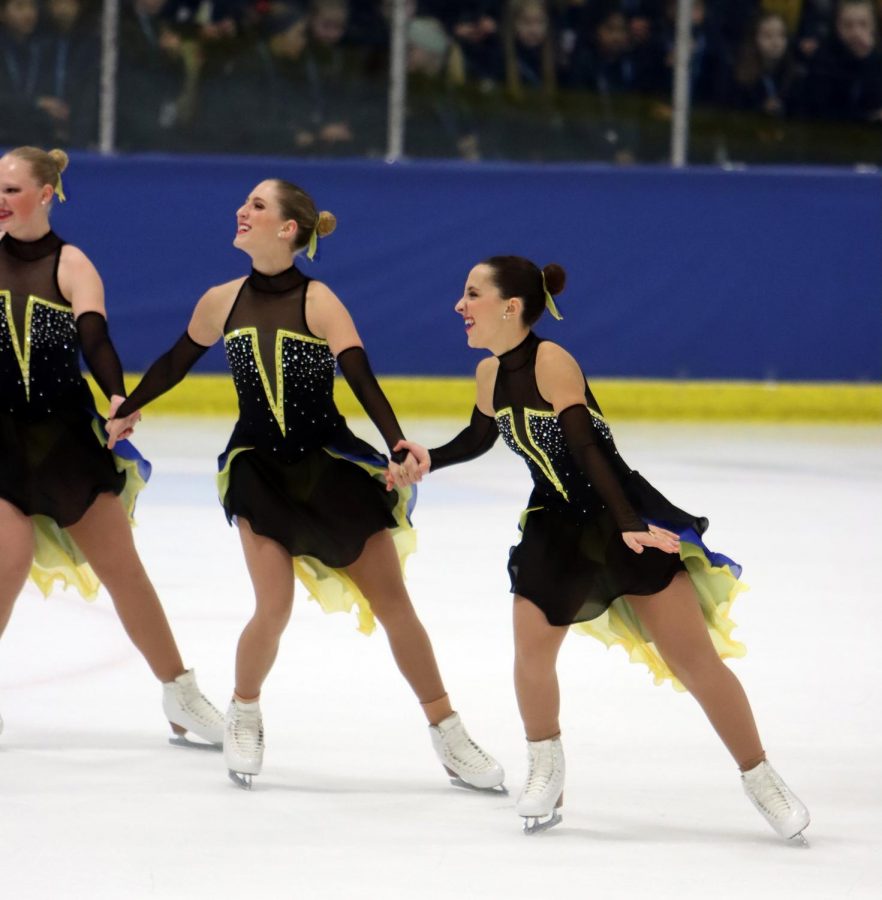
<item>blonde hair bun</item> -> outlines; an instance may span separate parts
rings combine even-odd
[[[324,210],[319,213],[315,228],[316,232],[319,237],[325,237],[331,234],[335,230],[337,223],[336,217],[329,211]]]
[[[69,155],[63,150],[56,148],[48,151],[48,154],[56,164],[59,174],[63,173],[69,165]]]

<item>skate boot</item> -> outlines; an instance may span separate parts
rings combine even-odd
[[[787,840],[796,839],[805,846],[809,845],[802,833],[809,824],[810,818],[807,808],[786,785],[778,774],[766,760],[741,775],[742,782],[745,792],[753,804],[779,836]]]
[[[472,740],[461,721],[458,713],[454,712],[437,725],[433,725],[429,728],[433,747],[443,766],[451,778],[451,783],[461,786],[485,790],[499,788],[503,792],[504,771],[501,765]]]
[[[170,739],[171,744],[208,749],[220,749],[223,742],[223,717],[219,710],[210,703],[200,691],[195,679],[195,673],[191,668],[172,681],[163,683],[163,710],[175,733],[175,737]],[[190,741],[185,737],[187,730],[210,742],[206,744]]]
[[[516,805],[516,811],[524,820],[524,834],[533,834],[553,827],[560,822],[562,818],[558,810],[562,805],[565,774],[565,761],[560,737],[535,742],[527,741],[528,769],[526,782]]]
[[[252,776],[261,774],[264,749],[264,733],[261,713],[258,701],[246,703],[233,698],[227,712],[223,745],[225,762],[228,768],[230,779],[240,787],[250,790],[252,786]]]

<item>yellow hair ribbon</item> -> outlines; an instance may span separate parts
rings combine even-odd
[[[542,284],[545,301],[545,305],[555,320],[562,320],[563,316],[558,309],[552,296],[547,287],[544,272],[540,271],[542,280]]]
[[[307,253],[307,258],[312,261],[317,251],[318,243],[317,227],[313,229],[308,242]]]
[[[59,173],[58,176],[54,191],[55,194],[62,203],[66,201],[66,197],[64,193],[62,182],[61,173]]]

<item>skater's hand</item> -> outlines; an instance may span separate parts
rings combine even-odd
[[[403,488],[421,481],[423,472],[420,464],[411,451],[401,464],[390,462],[386,472],[387,491],[391,491],[396,487]],[[399,442],[394,449],[406,449],[402,445],[407,442]]]
[[[648,531],[630,532],[622,532],[622,539],[631,550],[639,554],[643,552],[644,547],[652,547],[667,553],[679,553],[680,545],[680,540],[677,534],[650,524]]]
[[[419,469],[419,477],[415,480],[420,481],[423,475],[428,474],[431,466],[431,461],[429,452],[426,447],[416,442],[404,439],[397,442],[393,449],[394,451],[407,450]]]
[[[106,427],[108,438],[107,449],[112,449],[118,441],[126,439],[133,433],[135,424],[141,419],[141,412],[137,411],[122,419],[114,418],[116,411],[126,399],[119,395],[113,395],[110,402],[109,417]]]

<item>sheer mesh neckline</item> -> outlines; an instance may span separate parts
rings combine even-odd
[[[505,371],[513,371],[523,367],[532,359],[535,349],[541,340],[534,332],[530,331],[521,343],[497,357],[501,369]]]
[[[287,269],[274,275],[263,274],[252,267],[248,280],[254,290],[267,293],[282,293],[292,290],[306,282],[306,277],[293,265]]]
[[[0,247],[4,248],[12,256],[20,260],[31,261],[37,260],[50,255],[58,249],[64,243],[51,229],[45,236],[33,241],[24,241],[16,239],[6,233],[0,242]]]

